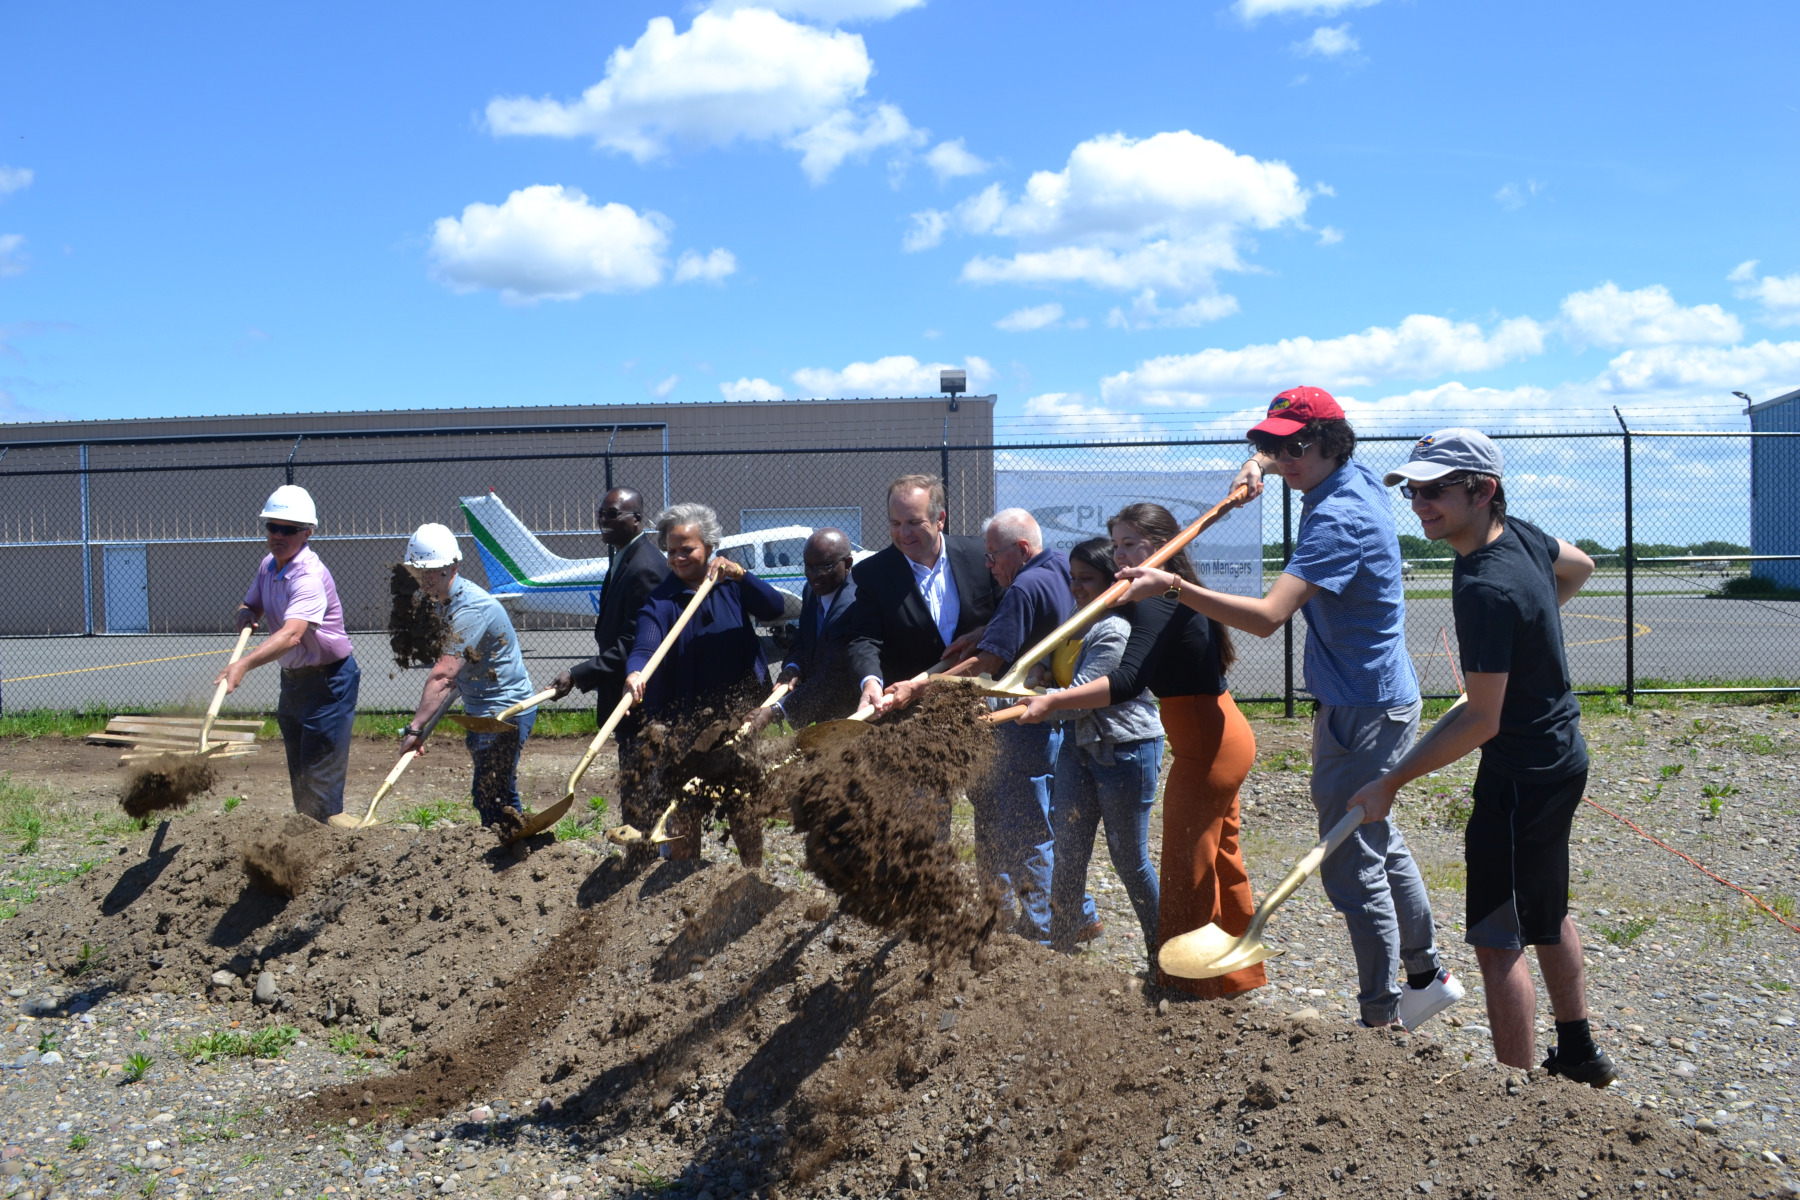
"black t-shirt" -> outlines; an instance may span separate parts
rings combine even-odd
[[[1217,643],[1211,635],[1211,621],[1177,601],[1158,596],[1137,602],[1134,612],[1125,613],[1132,622],[1132,632],[1118,666],[1108,675],[1112,703],[1119,704],[1140,694],[1147,687],[1157,698],[1196,695],[1217,696],[1227,691]]]
[[[1477,673],[1508,673],[1498,733],[1482,747],[1482,767],[1516,780],[1552,781],[1586,769],[1589,759],[1579,728],[1580,710],[1569,681],[1553,564],[1560,553],[1557,541],[1526,521],[1508,518],[1501,536],[1486,547],[1456,559],[1453,578],[1453,609],[1463,671]]]

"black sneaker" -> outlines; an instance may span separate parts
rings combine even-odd
[[[1620,1077],[1619,1067],[1596,1045],[1592,1058],[1572,1063],[1563,1059],[1554,1047],[1542,1066],[1549,1074],[1560,1076],[1578,1084],[1584,1084],[1596,1088],[1607,1088]]]

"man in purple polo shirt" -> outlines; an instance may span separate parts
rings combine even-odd
[[[333,577],[307,542],[317,523],[315,504],[304,488],[285,484],[270,496],[261,513],[270,552],[263,560],[237,614],[237,627],[253,626],[265,618],[269,634],[257,648],[221,671],[218,677],[234,691],[251,669],[278,659],[282,670],[277,719],[284,741],[295,810],[322,822],[341,811],[360,676]]]

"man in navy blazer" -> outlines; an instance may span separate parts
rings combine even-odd
[[[850,614],[850,662],[859,684],[861,706],[878,705],[886,684],[908,679],[944,660],[961,661],[979,641],[1003,591],[987,570],[985,544],[979,538],[946,534],[947,506],[943,482],[933,475],[905,475],[893,481],[887,490],[891,545],[857,564],[850,573],[858,590]]]
[[[842,530],[828,527],[816,530],[804,545],[802,558],[807,581],[797,628],[777,683],[792,683],[794,689],[779,703],[779,712],[797,727],[848,716],[856,708],[860,689],[848,655],[851,625],[849,614],[858,590],[850,574],[853,562],[851,541]],[[756,718],[759,729],[773,719],[778,709],[759,709]]]

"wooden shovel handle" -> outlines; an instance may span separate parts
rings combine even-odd
[[[412,761],[418,756],[419,750],[413,749],[402,754],[372,798],[364,816],[356,828],[362,828],[372,824],[377,807],[380,802],[398,781]]]
[[[199,751],[203,754],[207,751],[210,731],[217,717],[228,689],[227,681],[221,680],[216,687],[214,695],[201,727],[199,738]],[[244,653],[251,635],[254,631],[254,625],[247,625],[240,630],[236,643],[228,661],[228,666],[236,663]]]
[[[1118,581],[1050,633],[1047,637],[1016,660],[999,682],[1000,686],[1018,686],[1029,669],[1045,658],[1060,644],[1089,625],[1121,598],[1130,587],[1130,581]],[[1248,488],[1239,487],[1152,554],[1140,567],[1159,568],[1224,516],[1227,512],[1248,497]]]
[[[912,683],[921,683],[928,682],[931,676],[942,672],[957,664],[952,660],[944,659],[906,681]],[[869,721],[876,713],[874,706],[862,706],[845,719],[861,722]]]
[[[1027,705],[1021,704],[986,714],[981,719],[993,725],[997,725],[1016,721],[1026,713]]]
[[[557,693],[555,688],[550,688],[539,692],[503,710],[495,716],[497,720],[506,721],[528,709],[536,707],[555,698]]]

